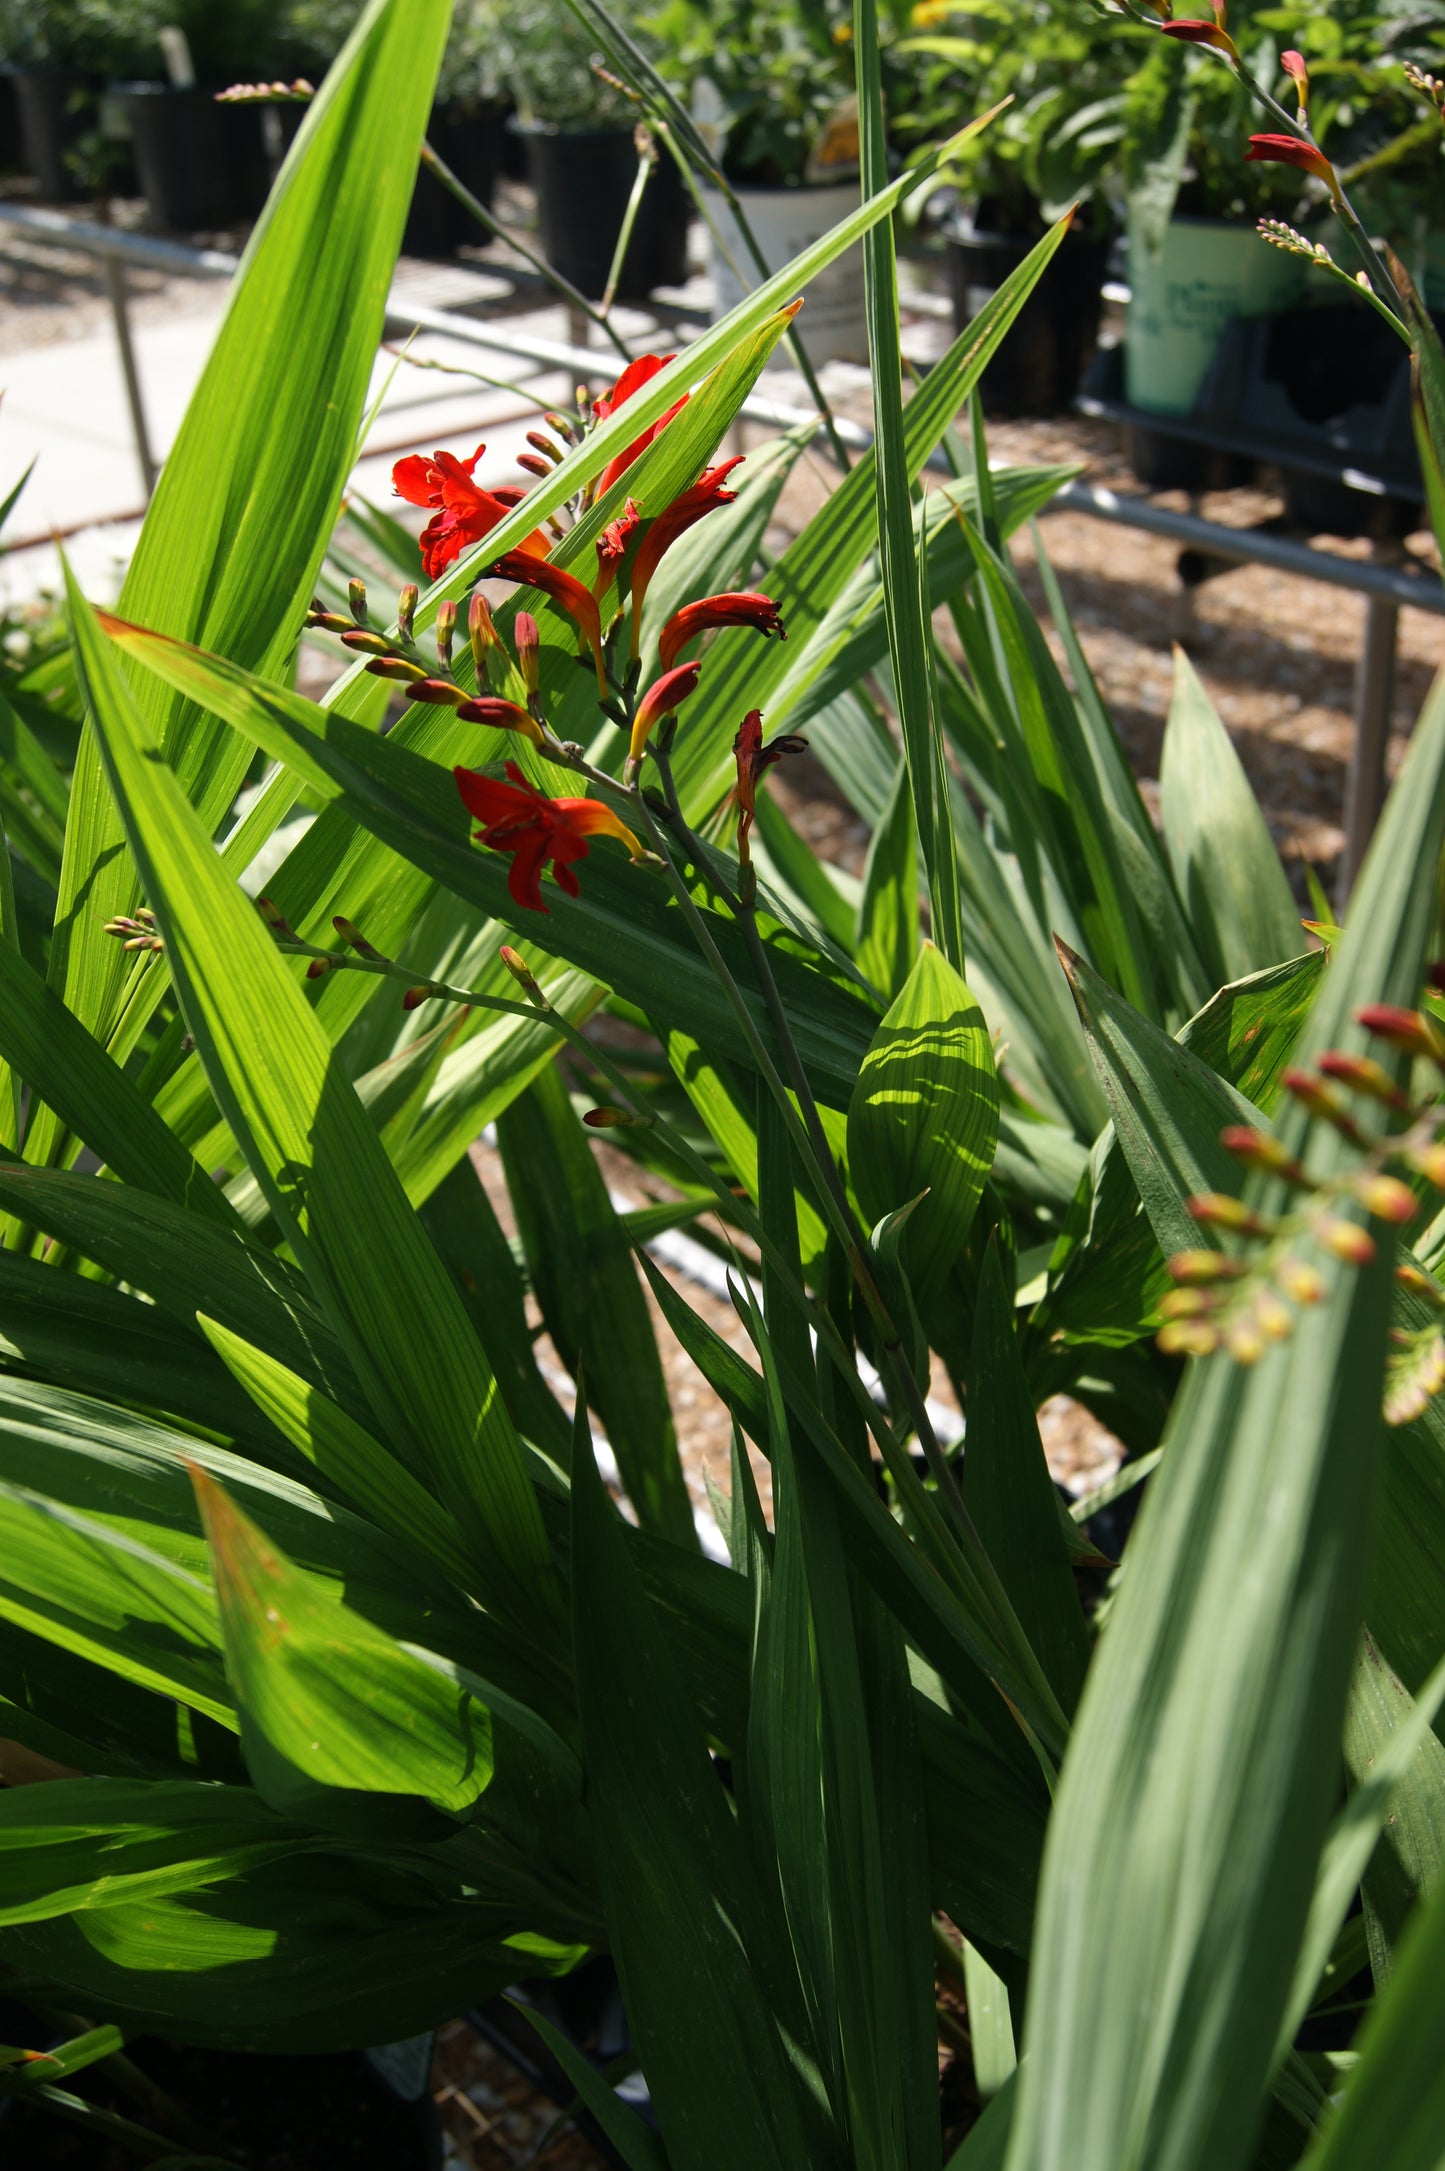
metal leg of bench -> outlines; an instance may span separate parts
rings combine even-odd
[[[1362,862],[1382,806],[1385,789],[1385,763],[1394,690],[1399,609],[1394,603],[1373,597],[1366,600],[1363,642],[1356,676],[1355,737],[1347,785],[1344,820],[1345,844],[1336,898],[1338,909],[1343,910]]]
[[[158,470],[151,450],[138,371],[130,329],[125,266],[117,257],[107,255],[103,261],[121,361],[137,456],[142,475],[145,496],[148,503],[153,494]]]

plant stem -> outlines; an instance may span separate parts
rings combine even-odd
[[[606,335],[625,364],[632,359],[628,348],[607,318],[577,288],[518,236],[508,231],[451,170],[429,142],[424,140],[421,149],[421,163],[432,171],[437,179],[492,236],[506,242],[572,306],[579,310]]]
[[[1402,306],[1394,281],[1373,246],[1360,219],[1337,177],[1337,185],[1331,196],[1332,207],[1349,235],[1357,254],[1377,293],[1397,310]],[[1316,151],[1321,150],[1306,120],[1292,114],[1263,87],[1240,60],[1233,63],[1237,76],[1267,113],[1280,122],[1287,132]]]

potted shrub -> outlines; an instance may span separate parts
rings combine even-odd
[[[100,99],[106,79],[120,72],[152,38],[158,17],[154,0],[0,0],[0,54],[5,59],[17,114],[22,165],[36,178],[41,196],[58,203],[78,201],[128,179],[125,147],[103,132]]]
[[[535,192],[542,252],[552,266],[588,298],[602,297],[637,174],[636,108],[623,92],[593,70],[594,44],[564,0],[488,0],[500,72],[517,105],[509,127],[525,145],[528,176]],[[617,290],[621,298],[640,298],[658,285],[679,284],[686,274],[686,197],[670,158],[659,158],[641,204]]]
[[[1124,108],[1124,163],[1131,297],[1125,336],[1126,388],[1131,405],[1163,414],[1185,415],[1194,404],[1225,324],[1234,318],[1271,315],[1290,304],[1303,288],[1300,260],[1261,245],[1253,227],[1260,217],[1290,215],[1299,200],[1298,176],[1283,168],[1244,164],[1241,149],[1258,118],[1250,97],[1232,73],[1206,52],[1190,52],[1160,37],[1129,83]],[[1248,27],[1234,27],[1256,75],[1269,82],[1277,76],[1277,46],[1272,37],[1251,51]]]
[[[966,8],[943,5],[933,12],[925,31],[900,45],[921,75],[915,111],[904,122],[909,135],[945,136],[1007,97],[1014,102],[972,141],[945,176],[959,193],[941,221],[956,325],[961,330],[1071,203],[1080,205],[1073,229],[1051,262],[980,383],[985,413],[998,416],[1051,414],[1070,406],[1097,339],[1113,220],[1101,186],[1116,152],[1122,92],[1139,29],[1116,18],[1060,8],[1041,0],[1021,10],[992,0]]]
[[[691,108],[700,133],[733,190],[770,272],[778,269],[854,209],[858,201],[858,146],[849,9],[799,0],[671,1],[648,19],[663,51],[659,65]],[[861,260],[850,252],[814,282],[797,329],[812,360],[867,358]],[[759,276],[734,212],[721,191],[704,192],[712,238],[710,254],[719,315],[732,308]]]

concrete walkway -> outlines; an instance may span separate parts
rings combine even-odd
[[[35,468],[4,532],[8,553],[0,558],[0,605],[54,590],[60,563],[52,538],[62,538],[87,588],[100,601],[117,586],[146,502],[115,333],[108,324],[74,339],[0,357],[0,498],[34,459]],[[382,397],[351,487],[374,503],[391,504],[390,466],[402,452],[444,446],[469,453],[485,439],[489,479],[521,480],[514,462],[542,407],[572,405],[576,386],[565,375],[431,333],[413,340],[403,361],[384,349],[377,358],[368,400]],[[160,462],[173,442],[222,320],[227,289],[217,285],[209,307],[133,324],[133,339],[151,448]],[[393,292],[400,302],[497,318],[545,340],[577,343],[563,306],[528,303],[506,277],[476,266],[402,263]],[[663,332],[655,318],[627,309],[616,314],[619,332],[634,347],[681,343],[676,325]],[[596,383],[605,386],[617,368],[613,349],[599,344]],[[701,294],[696,326],[706,322],[706,296]]]

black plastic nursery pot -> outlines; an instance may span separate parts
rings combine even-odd
[[[190,2119],[197,2142],[250,2171],[441,2171],[444,2157],[442,2126],[429,2094],[413,2102],[401,2100],[360,2053],[288,2056],[235,2053],[165,2044],[148,2038],[127,2047],[127,2054]],[[28,2171],[133,2171],[137,2158],[128,2148],[98,2140],[94,2128],[68,2123],[41,2107],[15,2101],[0,2105],[0,2158]],[[155,2118],[132,2098],[108,2088],[103,2065],[76,2076],[67,2086],[86,2101],[155,2126]]]
[[[500,162],[505,120],[504,108],[494,102],[457,100],[434,106],[427,129],[428,140],[457,178],[485,208],[491,209]],[[402,241],[403,254],[424,257],[449,257],[462,245],[486,245],[489,234],[446,187],[424,165],[419,172]]]
[[[602,297],[636,175],[637,153],[631,129],[566,130],[514,119],[508,126],[523,136],[527,147],[529,177],[536,196],[541,249],[548,263],[590,300]],[[649,181],[622,268],[617,293],[621,299],[641,299],[658,286],[679,284],[686,276],[687,197],[674,164],[663,157]]]
[[[982,376],[980,393],[985,415],[998,419],[1052,415],[1070,407],[1097,344],[1109,242],[1070,234],[1055,253]],[[983,305],[1026,258],[1039,239],[979,231],[962,216],[945,229],[955,326],[961,333]]]
[[[68,155],[98,127],[100,82],[97,77],[77,70],[35,70],[16,68],[10,78],[18,114],[21,158],[24,168],[36,178],[42,198],[58,203],[83,201],[90,192],[76,176]]]
[[[270,183],[259,108],[218,104],[211,89],[131,81],[115,86],[114,95],[130,131],[140,188],[147,201],[151,225],[181,233],[214,231],[259,211]]]
[[[20,170],[22,161],[19,109],[14,78],[15,70],[8,64],[0,67],[0,172],[11,173]]]

